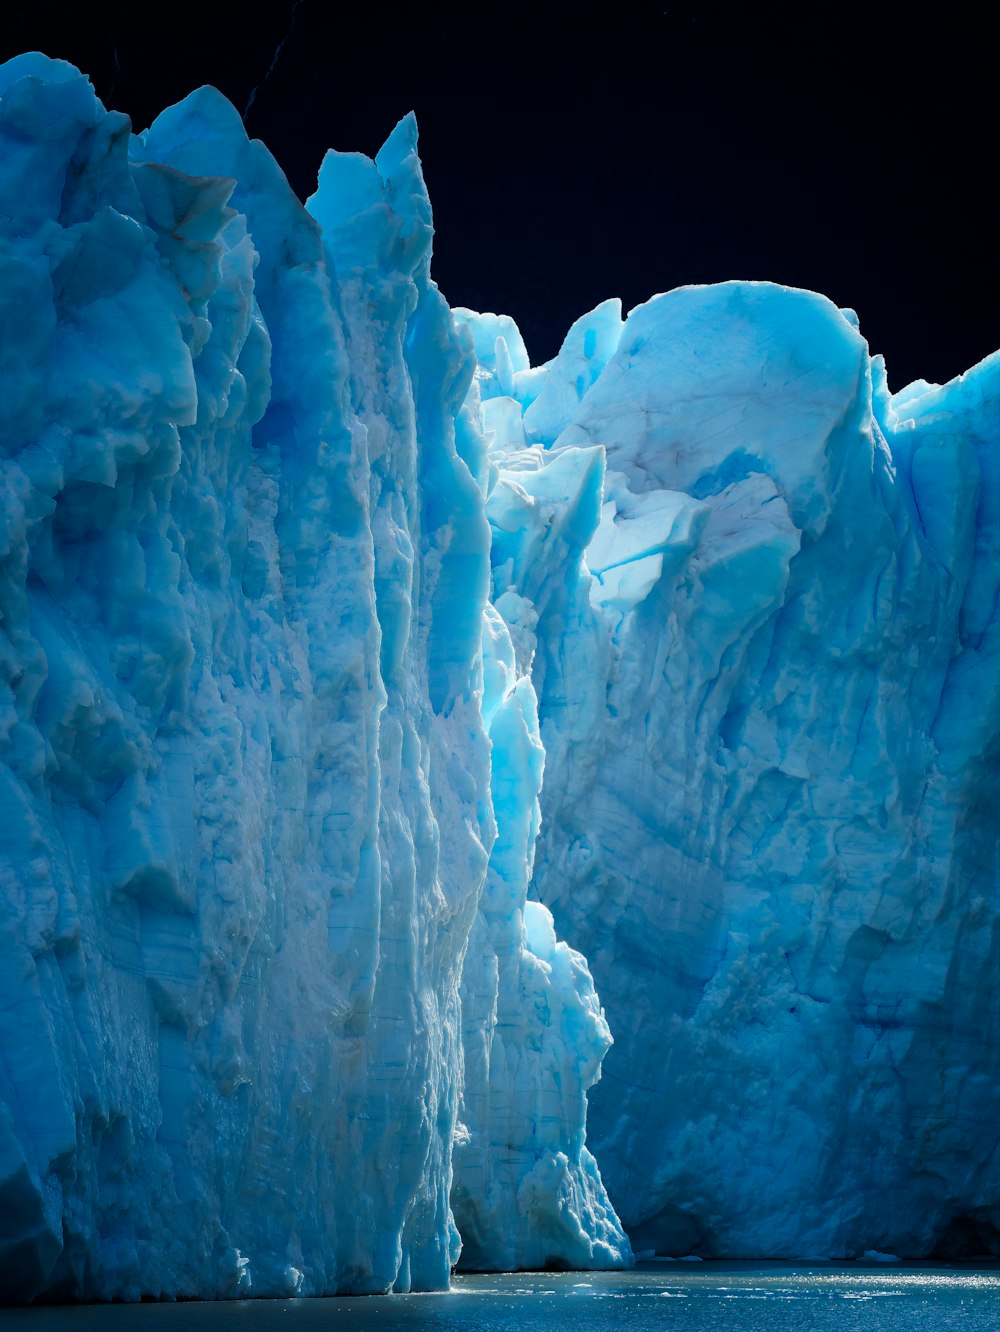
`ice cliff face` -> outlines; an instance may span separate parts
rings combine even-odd
[[[1000,757],[1000,352],[942,388],[920,382],[891,397],[880,358],[870,359],[855,318],[818,296],[763,284],[733,283],[660,295],[622,320],[609,301],[576,323],[555,361],[532,370],[512,321],[465,312],[481,360],[477,387],[498,476],[490,495],[494,603],[511,630],[517,666],[535,682],[546,765],[532,890],[589,959],[616,1042],[591,1105],[590,1140],[633,1244],[669,1253],[841,1256],[872,1248],[906,1254],[1000,1251],[1000,875],[998,761]]]
[[[261,144],[248,141],[236,111],[210,88],[191,95],[137,139],[71,66],[28,55],[0,67],[0,495],[0,1298],[313,1293],[445,1286],[460,1243],[448,1202],[457,1135],[456,1209],[482,1261],[622,1264],[630,1252],[583,1141],[585,1095],[610,1039],[584,961],[555,940],[543,907],[524,908],[542,766],[531,683],[515,667],[505,628],[488,606],[490,530],[483,510],[489,463],[467,396],[476,360],[429,276],[430,216],[410,120],[399,125],[376,160],[330,153],[307,212]]]
[[[551,915],[541,903],[525,901],[538,831],[538,798],[544,755],[539,738],[536,699],[530,679],[520,674],[510,634],[500,615],[488,607],[484,636],[483,714],[492,748],[491,791],[499,831],[489,863],[487,886],[473,927],[461,986],[465,1077],[460,1123],[455,1146],[452,1201],[463,1242],[462,1265],[485,1271],[554,1266],[617,1266],[624,1248],[620,1225],[608,1201],[594,1158],[584,1145],[588,1089],[596,1080],[611,1038],[585,959],[556,938]]]
[[[555,361],[533,369],[511,319],[450,310],[429,276],[431,217],[408,119],[374,159],[331,152],[306,209],[221,95],[202,88],[136,138],[72,67],[33,55],[0,68],[0,1299],[309,1293],[443,1287],[456,1260],[475,1267],[621,1265],[631,1251],[584,1138],[590,1087],[589,1142],[635,1242],[664,1251],[780,1256],[999,1249],[1000,869],[997,816],[1000,715],[1000,353],[944,387],[918,383],[892,397],[850,314],[811,294],[752,282],[672,291],[623,317],[610,301],[576,323]]]

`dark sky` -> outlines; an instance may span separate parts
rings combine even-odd
[[[387,6],[379,0],[360,0],[352,7],[316,0],[274,0],[261,15],[238,3],[67,4],[7,2],[0,17],[0,56],[35,47],[71,60],[91,75],[100,96],[143,128],[161,108],[202,83],[213,82],[243,110],[256,86],[247,129],[269,145],[301,198],[310,193],[326,146],[374,152],[402,113],[415,109],[436,226],[434,276],[451,303],[504,311],[517,318],[535,363],[553,355],[570,321],[609,295],[620,295],[627,307],[680,283],[762,277],[812,288],[856,309],[873,350],[885,352],[894,389],[917,376],[946,380],[1000,345],[996,133],[999,83],[981,6],[943,4],[933,25],[920,22],[915,7],[840,4],[610,3],[592,18],[578,5]]]

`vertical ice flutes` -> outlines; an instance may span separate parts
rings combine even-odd
[[[608,1041],[584,964],[535,959],[523,934],[524,891],[499,905],[508,915],[468,953],[470,930],[501,881],[487,871],[498,825],[509,842],[537,808],[531,783],[495,802],[482,700],[490,548],[484,441],[464,401],[476,361],[429,275],[431,216],[408,117],[375,159],[330,153],[308,212],[222,95],[203,87],[134,138],[125,116],[106,112],[74,68],[31,54],[0,67],[0,337],[2,458],[0,824],[0,1298],[267,1295],[444,1287],[461,1248],[448,1201],[464,1059],[462,982],[479,996],[510,943],[537,981],[533,1002],[504,995],[504,1018],[542,1036],[535,1001],[580,1013],[544,1038],[540,1066],[563,1083],[565,1105],[541,1097],[526,1110],[544,1124],[490,1215],[514,1232],[519,1179],[530,1176],[538,1215],[560,1214],[568,1192],[578,1223],[550,1227],[545,1257],[621,1265],[630,1252],[583,1145],[583,1099]],[[464,1125],[459,1137],[485,1160],[493,1141]],[[465,1020],[485,1030],[487,1009]]]

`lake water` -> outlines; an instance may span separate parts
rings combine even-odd
[[[11,1332],[319,1332],[332,1329],[436,1329],[466,1332],[556,1332],[560,1329],[670,1329],[679,1332],[716,1332],[723,1327],[748,1332],[806,1332],[829,1329],[839,1332],[947,1332],[998,1332],[1000,1328],[1000,1267],[961,1264],[877,1266],[677,1262],[644,1263],[625,1273],[559,1273],[459,1276],[451,1293],[376,1297],[0,1309],[0,1327]]]

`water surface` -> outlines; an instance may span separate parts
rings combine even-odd
[[[0,1309],[0,1326],[13,1332],[315,1332],[321,1329],[435,1329],[474,1332],[553,1332],[563,1329],[626,1329],[630,1332],[669,1328],[682,1332],[714,1332],[723,1327],[748,1332],[803,1332],[829,1329],[838,1332],[948,1332],[998,1332],[1000,1328],[1000,1267],[962,1264],[869,1266],[860,1265],[657,1261],[620,1273],[533,1273],[458,1276],[450,1293],[401,1296]]]

